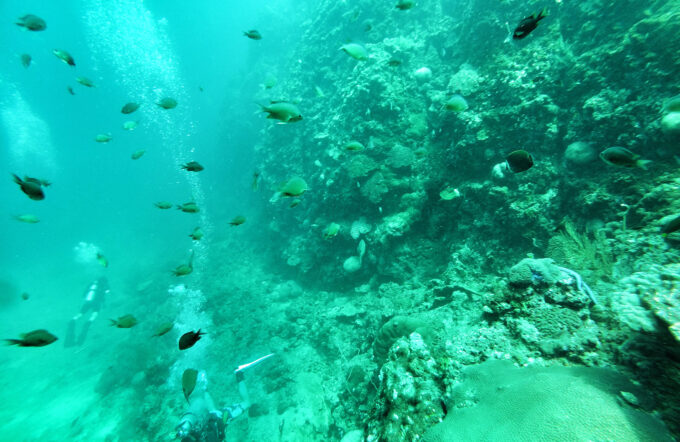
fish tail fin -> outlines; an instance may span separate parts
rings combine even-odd
[[[636,164],[637,166],[638,167],[644,170],[648,170],[648,166],[647,165],[652,162],[651,160],[647,160],[641,159],[643,160],[638,160]]]
[[[19,178],[16,174],[12,174],[14,182],[17,184],[21,185],[23,182],[20,177]]]
[[[20,345],[20,344],[22,341],[18,339],[4,339],[5,343],[5,345]]]
[[[548,16],[547,9],[547,7],[545,7],[537,14],[536,19],[539,20],[540,20]]]
[[[117,325],[117,321],[113,319],[109,319],[110,323],[111,322],[110,326],[115,326]]]

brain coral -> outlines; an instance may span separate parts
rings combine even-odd
[[[621,403],[618,396],[622,392],[631,392],[637,397],[645,397],[644,393],[620,375],[612,371],[599,368],[583,367],[517,368],[507,361],[491,360],[465,369],[462,384],[453,392],[456,405],[469,405],[464,408],[449,407],[450,412],[442,423],[436,425],[426,432],[423,440],[431,442],[456,441],[580,441],[597,440],[640,441],[644,440],[665,441],[673,440],[662,423],[651,416]]]

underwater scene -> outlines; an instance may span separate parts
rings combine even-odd
[[[680,0],[225,0],[27,0],[0,2],[0,192],[2,196],[0,270],[0,439],[4,441],[343,441],[674,441],[680,434]]]

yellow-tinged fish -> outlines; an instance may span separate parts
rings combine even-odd
[[[230,223],[228,223],[232,226],[237,226],[242,224],[245,223],[246,219],[244,216],[240,215],[235,217],[234,217]]]
[[[170,331],[174,328],[174,324],[171,320],[167,322],[161,323],[156,329],[155,333],[151,336],[154,337],[158,337],[162,336]]]
[[[99,264],[104,267],[108,267],[109,263],[107,258],[102,254],[98,252],[96,256],[96,258]]]
[[[111,138],[113,138],[111,134],[99,134],[95,137],[95,141],[99,143],[107,143],[113,139]]]
[[[93,81],[86,77],[81,77],[83,76],[75,78],[77,79],[75,80],[82,85],[88,87],[95,87]]]
[[[125,315],[120,317],[116,320],[110,318],[111,324],[109,325],[119,328],[130,328],[135,326],[138,322],[134,316],[130,314]]]
[[[38,223],[40,221],[37,216],[30,214],[26,214],[22,215],[17,215],[13,216],[14,219],[21,222],[32,224]]]
[[[75,62],[73,58],[67,51],[58,49],[54,49],[53,54],[58,58],[67,64],[71,66],[75,67]]]
[[[176,267],[172,272],[175,276],[185,276],[193,272],[193,264],[192,266],[194,256],[194,252],[192,251],[189,262],[187,264],[183,264]]]

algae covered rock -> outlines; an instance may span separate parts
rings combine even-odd
[[[562,273],[559,268],[552,259],[546,258],[541,259],[525,258],[510,269],[508,277],[511,285],[517,287],[523,287],[543,285],[553,285],[562,277]]]
[[[381,367],[380,376],[379,398],[372,412],[374,418],[369,421],[367,440],[398,441],[418,440],[428,428],[442,420],[445,415],[442,399],[444,390],[442,373],[421,335],[417,333],[412,333],[407,337],[399,338],[390,349],[387,362]]]

